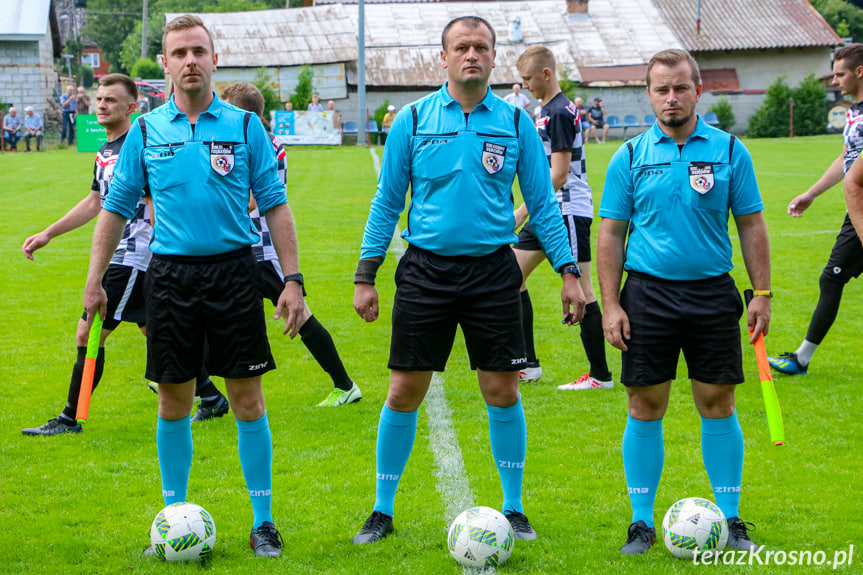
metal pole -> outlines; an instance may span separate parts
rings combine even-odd
[[[148,16],[148,0],[143,0],[142,28],[141,58],[146,60],[147,56],[147,38]]]
[[[366,105],[365,80],[365,61],[364,22],[364,0],[359,0],[358,7],[358,48],[359,52],[358,57],[358,124],[357,145],[366,145],[367,122]]]
[[[789,121],[789,130],[790,138],[788,139],[793,139],[793,118],[794,102],[793,98],[789,98],[789,110],[790,114]]]
[[[696,33],[698,35],[700,35],[701,31],[701,0],[698,0],[697,7]]]

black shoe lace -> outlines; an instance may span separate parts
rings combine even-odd
[[[361,531],[367,533],[378,533],[382,532],[387,522],[387,516],[379,511],[373,511],[373,512],[366,521]]]
[[[750,522],[745,522],[739,519],[730,523],[729,528],[730,534],[739,539],[751,540],[748,532],[757,530],[754,524]]]
[[[654,535],[650,528],[645,525],[635,524],[628,534],[627,544],[639,540],[643,541],[646,543],[652,543]]]
[[[275,526],[264,524],[256,530],[260,536],[259,542],[279,548],[282,548],[284,544],[280,532],[275,527]]]
[[[522,532],[526,532],[532,529],[527,518],[523,513],[517,512],[506,513],[505,516],[510,523],[514,531]]]

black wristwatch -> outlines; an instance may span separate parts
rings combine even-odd
[[[577,264],[568,264],[561,268],[559,272],[561,275],[569,273],[575,275],[576,278],[580,278],[582,276],[582,272],[580,268]]]
[[[293,281],[298,282],[301,287],[304,286],[304,278],[302,273],[296,273],[285,276],[284,281],[286,283]]]

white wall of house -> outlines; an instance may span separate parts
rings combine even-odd
[[[794,88],[809,74],[821,75],[831,72],[831,47],[816,47],[814,48],[787,48],[781,49],[711,52],[701,52],[693,54],[702,69],[711,69],[732,68],[736,69],[742,90],[764,90],[780,75],[786,76],[786,82]]]
[[[54,72],[53,61],[53,47],[50,32],[40,41],[26,41],[0,42],[0,100],[14,105],[22,116],[24,106],[31,106],[44,118],[46,108],[53,99],[55,89],[57,85],[58,75]]]

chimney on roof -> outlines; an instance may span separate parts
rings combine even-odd
[[[566,0],[567,10],[566,9],[567,14],[588,14],[588,8],[589,0]]]
[[[509,25],[509,36],[510,42],[515,43],[522,43],[522,35],[521,20],[519,17],[515,17],[510,20]]]

